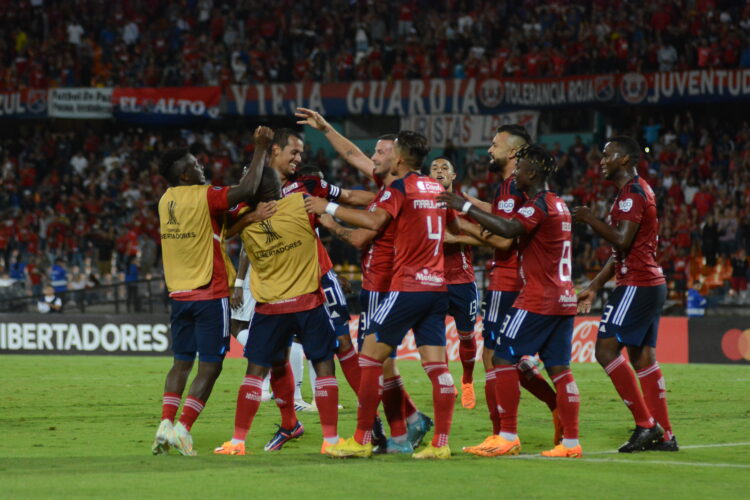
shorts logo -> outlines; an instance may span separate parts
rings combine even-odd
[[[271,224],[270,220],[267,220],[260,222],[261,229],[266,236],[266,244],[269,244],[274,241],[282,238],[279,234],[275,232]]]
[[[170,224],[179,225],[178,221],[177,221],[175,213],[176,203],[174,200],[168,202],[167,206],[168,210],[168,217],[167,225],[172,225]]]
[[[621,212],[629,212],[633,206],[633,200],[629,198],[624,200],[619,201],[618,206]]]
[[[520,209],[519,209],[518,213],[522,215],[527,218],[532,216],[534,214],[534,210],[533,207],[525,207]]]
[[[507,213],[512,213],[513,210],[515,205],[515,201],[512,199],[508,199],[510,200],[502,200],[498,201],[497,208],[497,209]]]

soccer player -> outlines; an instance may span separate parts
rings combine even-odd
[[[377,308],[388,292],[393,272],[393,261],[395,224],[391,222],[379,232],[361,228],[351,229],[338,224],[329,214],[323,214],[320,220],[322,225],[340,239],[360,249],[361,253],[362,286],[360,294],[361,312],[358,331],[358,343],[361,351],[364,335]],[[418,410],[404,388],[402,379],[396,365],[396,349],[383,364],[383,406],[391,431],[391,437],[373,449],[374,453],[412,453],[421,443],[425,435],[433,425],[432,419]],[[341,150],[355,152],[347,155],[349,161],[379,185],[381,194],[396,179],[391,172],[394,159],[393,145],[396,135],[383,135],[377,141],[374,153],[370,159],[357,147],[335,131],[333,134],[326,133],[337,151],[344,154]],[[328,125],[320,115],[315,116],[311,110],[304,110],[309,112],[313,123],[321,122],[321,127],[324,131]],[[368,209],[374,211],[375,204],[371,203]]]
[[[561,443],[541,454],[550,457],[579,457],[583,454],[578,439],[578,417],[580,398],[570,367],[573,322],[576,310],[576,298],[571,279],[571,217],[564,202],[547,188],[547,179],[554,171],[556,166],[554,158],[538,146],[527,146],[517,151],[516,187],[526,193],[528,199],[511,219],[488,214],[454,193],[444,193],[439,198],[451,207],[469,215],[490,232],[506,238],[519,238],[520,273],[524,284],[510,311],[506,315],[497,338],[493,360],[496,383],[495,393],[500,421],[499,433],[494,434],[479,446],[468,448],[469,453],[484,456],[514,455],[520,453],[521,443],[517,433],[517,416],[520,397],[518,363],[523,356],[532,356],[538,353],[557,389],[557,407],[563,426],[563,438]]]
[[[611,379],[618,393],[632,414],[636,427],[629,439],[617,451],[625,453],[644,450],[678,451],[678,445],[669,420],[664,377],[656,360],[656,346],[660,313],[666,298],[666,284],[664,275],[656,260],[658,224],[654,193],[649,185],[637,175],[636,167],[640,159],[640,147],[631,137],[620,136],[609,139],[602,152],[601,167],[604,177],[617,185],[619,191],[610,211],[608,224],[594,217],[588,207],[576,207],[573,213],[576,221],[587,224],[613,247],[612,257],[578,298],[580,313],[588,313],[599,289],[614,276],[616,280],[616,287],[604,309],[600,323],[595,353],[597,359]],[[623,346],[627,348],[630,360],[640,382],[640,390],[632,370],[621,353]]]
[[[437,195],[444,190],[440,184],[417,172],[429,150],[426,138],[415,132],[401,131],[394,142],[395,157],[392,173],[398,177],[379,197],[372,212],[342,207],[313,196],[305,201],[308,211],[320,214],[328,213],[352,225],[378,231],[390,224],[395,224],[393,274],[388,295],[377,308],[365,337],[360,357],[362,372],[356,433],[353,437],[327,450],[328,454],[339,457],[367,457],[372,455],[371,429],[380,400],[380,378],[383,373],[383,363],[399,345],[409,329],[413,329],[423,366],[432,383],[435,418],[435,432],[431,444],[422,451],[411,455],[415,458],[450,458],[448,441],[456,392],[445,358],[445,318],[448,304],[444,273],[443,236],[446,223],[457,231],[454,214],[437,201]]]
[[[463,368],[461,389],[462,389],[461,401],[464,408],[473,409],[476,404],[473,381],[473,373],[477,348],[474,330],[476,321],[478,296],[472,258],[471,244],[478,245],[483,243],[467,235],[453,235],[446,233],[446,242],[444,246],[445,260],[445,274],[449,299],[448,314],[454,318],[459,338],[459,357]],[[453,183],[456,177],[455,169],[452,163],[446,157],[438,157],[433,160],[430,166],[430,177],[440,182],[448,193],[454,191]]]
[[[337,431],[338,409],[338,387],[334,372],[333,355],[335,350],[336,338],[333,325],[325,309],[323,292],[320,285],[320,269],[317,251],[318,238],[315,232],[315,219],[305,211],[302,193],[295,193],[278,201],[276,214],[265,221],[249,224],[242,230],[241,237],[251,263],[251,290],[257,301],[244,354],[248,361],[246,375],[238,391],[233,438],[214,450],[215,454],[245,455],[245,440],[261,402],[261,388],[263,380],[269,369],[277,373],[271,379],[272,388],[282,415],[282,423],[277,433],[265,446],[266,451],[280,450],[287,441],[300,437],[305,429],[297,418],[293,402],[293,384],[287,383],[291,378],[287,358],[292,339],[296,334],[302,344],[306,355],[312,362],[317,374],[315,393],[324,439],[321,452],[339,441]],[[265,168],[258,197],[262,201],[275,200],[281,197],[281,185],[277,172],[271,168]]]
[[[168,453],[170,445],[185,456],[195,456],[190,429],[207,402],[214,384],[221,371],[224,357],[229,347],[229,327],[228,280],[221,247],[222,217],[230,207],[254,195],[260,180],[262,165],[272,138],[272,130],[259,126],[254,133],[256,148],[250,167],[237,186],[221,187],[206,184],[202,165],[185,149],[173,149],[166,152],[160,161],[160,172],[167,180],[170,186],[160,200],[158,207],[165,279],[170,294],[172,342],[175,362],[166,377],[162,409],[162,417],[152,448],[154,454]],[[172,425],[197,353],[199,357],[198,372],[191,385],[178,424]]]
[[[296,171],[300,165],[304,144],[300,136],[291,129],[276,129],[270,153],[269,166],[279,173],[282,184],[282,197],[299,192],[332,200],[337,200],[350,205],[367,206],[374,198],[374,194],[366,191],[344,189],[330,184],[315,175],[298,175]],[[321,282],[325,295],[328,310],[336,328],[338,344],[337,355],[346,379],[356,394],[359,386],[360,372],[357,353],[351,341],[348,324],[350,317],[345,297],[329,256],[321,242],[318,241],[318,252],[322,271]]]
[[[494,435],[499,432],[500,422],[495,395],[495,373],[493,364],[494,348],[505,316],[512,306],[522,286],[522,282],[519,272],[518,245],[516,240],[494,235],[487,237],[480,226],[466,223],[465,219],[459,218],[461,229],[468,234],[483,240],[494,249],[489,280],[483,303],[483,332],[484,345],[482,355],[486,376],[485,396]],[[526,195],[517,187],[514,175],[517,165],[516,152],[531,143],[531,139],[524,127],[516,124],[499,126],[488,150],[490,158],[490,171],[500,173],[501,181],[492,204],[472,199],[476,208],[499,217],[512,218],[527,200]],[[562,438],[562,425],[557,412],[556,393],[535,367],[523,359],[518,364],[521,385],[538,399],[546,404],[552,413],[555,430],[552,444],[558,444]]]

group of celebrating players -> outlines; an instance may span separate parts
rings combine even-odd
[[[415,459],[450,458],[449,438],[457,392],[447,364],[445,318],[450,313],[458,328],[462,368],[461,405],[474,408],[473,370],[477,347],[474,331],[478,299],[470,247],[489,246],[495,251],[483,308],[485,396],[493,433],[479,445],[463,447],[464,452],[481,456],[517,455],[521,449],[517,423],[521,385],[550,408],[555,429],[553,449],[541,452],[546,457],[582,457],[578,426],[580,395],[570,367],[574,315],[588,312],[599,288],[614,276],[617,285],[602,313],[595,354],[635,419],[636,428],[619,452],[651,450],[676,451],[678,446],[669,422],[664,379],[654,356],[660,313],[667,292],[664,277],[655,259],[658,224],[653,191],[635,170],[641,150],[629,137],[611,137],[603,149],[602,172],[620,189],[607,222],[596,219],[585,206],[570,212],[564,201],[548,189],[547,178],[557,169],[554,157],[532,142],[522,125],[500,126],[489,148],[493,171],[502,178],[495,198],[489,203],[454,191],[455,168],[446,157],[432,160],[429,177],[420,172],[430,148],[425,137],[410,130],[380,137],[370,158],[314,111],[298,107],[298,122],[321,131],[340,155],[379,186],[378,193],[343,189],[326,183],[318,172],[302,169],[303,140],[293,130],[258,127],[254,133],[255,155],[238,185],[230,187],[207,186],[200,164],[187,148],[171,150],[162,157],[161,172],[170,185],[158,204],[165,276],[170,295],[174,362],[166,378],[161,420],[151,451],[162,455],[172,447],[184,455],[195,455],[190,429],[203,408],[220,373],[230,338],[230,283],[235,285],[232,306],[253,304],[243,345],[248,368],[238,392],[233,436],[214,450],[215,454],[244,455],[246,437],[263,399],[263,380],[270,373],[270,385],[281,416],[281,425],[264,449],[274,451],[305,433],[295,411],[295,378],[288,360],[293,342],[300,344],[315,373],[314,396],[323,434],[321,453],[336,457],[368,457],[375,453],[411,453]],[[339,282],[316,230],[319,225],[362,251],[361,321],[355,350],[348,329],[349,314]],[[613,246],[612,257],[588,287],[576,295],[571,278],[572,222],[585,223]],[[408,331],[412,329],[423,367],[432,385],[434,421],[417,409],[406,390],[396,365],[396,350]],[[358,400],[356,431],[350,439],[340,439],[338,431],[339,390],[333,360],[335,355]],[[223,239],[239,234],[243,247],[238,277],[224,252]],[[176,424],[175,419],[197,353],[200,363]],[[385,438],[378,414],[380,402],[392,436]],[[531,359],[538,355],[552,382],[551,386]],[[434,424],[433,438],[420,452],[415,450]],[[620,352],[626,347],[634,370]]]

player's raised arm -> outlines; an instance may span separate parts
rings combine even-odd
[[[256,192],[260,183],[262,172],[262,168],[265,161],[267,151],[273,139],[273,132],[269,127],[259,126],[254,133],[254,139],[256,147],[250,166],[238,185],[232,187],[228,190],[227,195],[228,205],[231,207],[243,201],[249,200]]]
[[[513,239],[505,238],[485,231],[480,225],[472,223],[462,218],[457,218],[456,221],[461,231],[472,238],[479,243],[467,243],[477,246],[488,246],[500,250],[506,250],[510,249],[514,241]],[[449,243],[451,241],[445,241]]]
[[[372,160],[366,155],[352,142],[334,129],[321,114],[308,108],[298,107],[295,115],[298,119],[297,124],[306,125],[310,126],[323,133],[327,139],[339,155],[343,157],[348,163],[356,168],[369,178],[373,180],[374,165]]]
[[[583,206],[573,208],[572,215],[575,222],[580,223],[588,224],[597,234],[610,243],[618,250],[626,252],[630,249],[640,226],[640,224],[627,220],[621,221],[617,228],[613,227],[594,216],[589,207]]]
[[[225,237],[230,238],[239,233],[248,225],[255,222],[260,222],[273,216],[276,211],[276,204],[275,200],[270,202],[260,202],[254,210],[249,212],[244,213],[242,217],[233,224],[226,233]]]
[[[490,214],[479,209],[462,197],[452,193],[445,192],[438,195],[438,200],[447,204],[448,207],[463,213],[467,213],[483,227],[492,233],[510,239],[523,235],[526,231],[523,225],[519,222],[513,219],[507,219]]]
[[[332,216],[328,214],[324,214],[320,216],[320,224],[331,232],[337,238],[361,250],[367,247],[375,238],[379,232],[368,229],[357,228],[357,229],[347,228],[336,222]]]
[[[384,209],[377,207],[373,212],[340,206],[337,204],[318,197],[307,197],[305,200],[305,207],[308,213],[315,213],[319,215],[327,213],[357,227],[378,231],[386,225],[391,219],[391,215]]]
[[[346,189],[342,189],[342,191],[339,200],[343,203],[354,206],[368,206],[375,198],[377,194],[367,191],[358,189],[354,190]]]

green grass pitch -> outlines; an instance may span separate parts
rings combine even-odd
[[[245,360],[228,359],[208,405],[192,430],[199,457],[152,456],[149,449],[158,423],[164,377],[171,362],[169,358],[125,357],[23,356],[0,356],[1,376],[0,393],[0,498],[17,499],[50,498],[222,498],[232,500],[238,498],[519,498],[750,498],[750,366],[672,365],[663,366],[668,385],[672,423],[683,450],[678,453],[644,453],[629,455],[610,453],[628,437],[633,422],[601,368],[594,365],[573,365],[581,394],[581,438],[585,457],[580,460],[550,460],[537,458],[538,452],[551,446],[552,426],[547,408],[523,392],[518,426],[524,450],[519,458],[484,458],[464,455],[460,447],[480,442],[490,430],[483,398],[483,370],[476,366],[477,409],[465,410],[457,402],[450,444],[455,455],[449,461],[419,462],[407,456],[381,456],[363,460],[337,460],[319,455],[321,440],[317,414],[300,413],[307,434],[277,453],[266,453],[261,449],[273,432],[279,415],[274,403],[262,405],[248,439],[249,457],[212,456],[212,448],[231,437],[236,391],[245,370]],[[431,387],[418,362],[406,361],[399,363],[407,387],[417,405],[431,415]],[[340,434],[348,438],[354,431],[357,401],[341,376]],[[459,380],[460,364],[452,363],[453,378]],[[304,393],[309,401],[309,383],[305,380]]]

